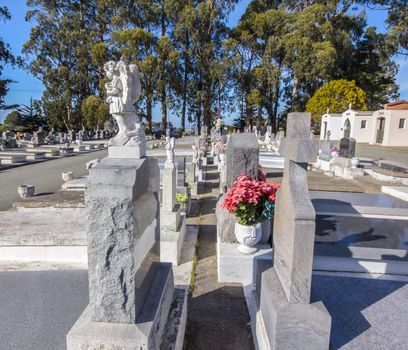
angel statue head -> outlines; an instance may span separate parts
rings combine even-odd
[[[136,65],[133,64],[129,65],[123,56],[119,62],[110,61],[104,64],[104,68],[105,74],[108,80],[108,81],[105,85],[107,96],[107,102],[110,106],[110,114],[131,113],[135,111],[134,105],[140,97],[141,91],[141,87],[139,73]]]

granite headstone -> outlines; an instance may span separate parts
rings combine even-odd
[[[251,178],[257,178],[259,166],[259,145],[255,134],[251,133],[241,133],[239,134],[233,134],[228,141],[226,161],[226,184],[228,188],[232,187],[233,183],[238,177],[242,173],[248,174]]]
[[[349,158],[353,158],[355,155],[356,144],[356,140],[354,138],[350,138],[346,137],[340,140],[340,145],[339,156],[342,157]]]
[[[272,267],[262,273],[260,284],[256,286],[259,298],[259,306],[265,326],[267,341],[272,349],[303,349],[307,350],[328,349],[329,345],[331,319],[322,302],[311,302],[311,285],[315,228],[315,212],[308,191],[306,168],[308,163],[315,160],[317,148],[317,141],[311,140],[309,134],[311,117],[309,113],[289,113],[287,120],[287,134],[288,146],[285,161],[284,175],[281,187],[277,194],[273,236],[274,261]]]

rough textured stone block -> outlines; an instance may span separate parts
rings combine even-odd
[[[252,177],[257,178],[259,163],[259,145],[255,134],[251,133],[243,133],[239,134],[234,134],[229,138],[228,144],[226,162],[226,184],[229,189],[240,174],[245,173]]]
[[[90,173],[85,199],[88,245],[90,308],[92,321],[128,323],[135,323],[136,318],[144,303],[158,266],[155,262],[159,261],[159,238],[160,233],[158,216],[159,210],[158,193],[147,190],[159,187],[150,183],[151,179],[159,180],[155,170],[150,178],[150,171],[157,167],[152,160],[140,159],[140,160],[104,158]]]
[[[224,199],[225,195],[224,193],[219,199],[217,203],[216,209],[217,223],[217,232],[218,238],[221,242],[226,243],[237,243],[234,231],[235,227],[235,223],[238,221],[234,215],[229,213],[224,209],[220,207],[220,206]]]
[[[257,289],[260,289],[260,294],[259,306],[266,331],[267,341],[270,345],[270,349],[279,350],[327,350],[329,345],[331,322],[331,318],[322,302],[315,302],[311,304],[292,304],[288,302],[282,288],[274,269],[270,268],[262,273],[261,284],[257,284]]]

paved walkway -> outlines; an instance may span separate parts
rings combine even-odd
[[[30,184],[35,185],[36,190],[36,194],[47,193],[51,193],[61,188],[63,181],[61,177],[62,172],[67,171],[73,171],[76,177],[82,176],[88,173],[86,169],[86,163],[90,160],[107,156],[107,150],[103,150],[93,152],[80,154],[73,156],[62,158],[54,159],[40,163],[36,163],[0,171],[0,210],[6,210],[10,208],[13,202],[20,199],[17,192],[17,186],[24,184]]]
[[[88,280],[87,271],[83,270],[67,271],[32,271],[0,272],[0,350],[66,350],[66,335],[85,308],[88,303]]]
[[[196,275],[194,289],[189,301],[185,346],[185,350],[233,350],[253,350],[253,342],[249,324],[250,320],[241,284],[222,284],[217,282],[216,233],[216,223],[215,206],[219,194],[218,185],[218,173],[214,170],[208,172],[208,180],[205,186],[205,194],[200,197],[200,213],[201,211],[199,234],[198,262],[195,271]]]

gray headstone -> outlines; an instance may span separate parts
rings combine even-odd
[[[326,161],[330,161],[331,157],[331,142],[328,140],[323,140],[320,142],[320,146],[321,152],[319,156],[319,159]]]
[[[90,172],[85,199],[87,222],[88,252],[89,292],[91,315],[92,321],[103,322],[135,323],[140,310],[143,306],[159,264],[159,242],[160,232],[158,216],[159,212],[158,192],[159,188],[159,171],[156,160],[151,158],[139,159],[118,159],[104,158]]]
[[[287,155],[285,162],[283,181],[277,195],[274,225],[274,267],[279,278],[283,289],[287,298],[290,303],[309,303],[312,271],[315,223],[315,212],[308,193],[307,176],[304,164],[315,160],[317,152],[317,142],[309,138],[310,123],[311,117],[309,113],[289,113],[287,121]]]
[[[255,134],[251,133],[235,133],[229,138],[228,142],[226,158],[225,174],[222,174],[222,180],[228,188],[232,187],[233,182],[243,173],[247,174],[253,178],[257,178],[259,166],[259,145]],[[217,207],[216,211],[217,217],[217,231],[222,242],[229,243],[236,243],[236,238],[234,232],[235,224],[237,220],[236,217],[220,207],[220,205],[224,199],[225,195],[222,195],[217,203]]]
[[[329,345],[331,318],[321,301],[310,303],[312,270],[315,232],[315,212],[308,191],[306,168],[306,162],[316,160],[317,143],[309,138],[309,128],[311,117],[309,113],[289,113],[287,120],[287,151],[282,185],[277,194],[276,207],[274,221],[273,238],[274,258],[273,267],[262,272],[262,279],[257,278],[257,283],[256,287],[259,298],[259,308],[266,331],[266,335],[262,334],[256,335],[260,337],[266,336],[272,349],[288,349],[327,350]]]
[[[353,138],[342,138],[340,141],[340,145],[339,156],[342,157],[348,158],[352,158],[355,156],[356,140]]]
[[[241,134],[233,134],[230,138],[228,142],[226,160],[226,184],[229,189],[241,173],[247,174],[253,178],[257,178],[259,165],[259,144],[256,137],[253,133],[243,133]]]

